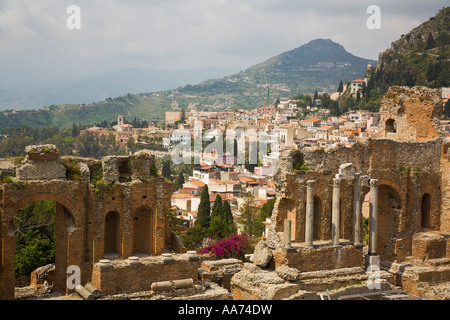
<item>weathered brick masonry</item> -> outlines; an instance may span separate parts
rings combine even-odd
[[[170,205],[172,185],[161,178],[152,176],[150,169],[156,159],[148,152],[139,152],[132,156],[122,157],[106,157],[101,161],[79,158],[61,158],[55,146],[27,146],[27,156],[19,165],[6,160],[10,164],[3,166],[2,177],[16,175],[9,183],[0,183],[0,299],[13,299],[15,279],[14,273],[15,239],[12,227],[12,219],[21,208],[36,201],[45,200],[56,202],[55,219],[56,233],[54,291],[66,292],[67,267],[71,265],[79,266],[81,270],[81,282],[85,283],[91,280],[93,272],[93,264],[110,255],[123,260],[133,255],[160,255],[166,251],[174,249],[178,252],[185,252],[185,248],[177,242],[166,221],[166,215]],[[119,277],[117,281],[129,281]],[[156,272],[164,279],[161,272]],[[94,185],[96,179],[101,181]]]

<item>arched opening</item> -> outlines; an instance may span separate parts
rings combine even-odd
[[[385,123],[385,131],[388,133],[396,133],[396,124],[395,120],[391,119],[388,119]]]
[[[38,268],[51,264],[55,264],[55,203],[50,201],[38,201],[21,208],[13,218],[10,225],[10,229],[14,234],[16,244],[15,261],[15,267],[16,287],[25,287],[30,286],[31,273]]]
[[[421,205],[421,228],[426,229],[431,229],[431,198],[430,194],[427,193],[422,196]]]
[[[284,220],[287,219],[291,220],[291,240],[296,242],[296,223],[297,217],[295,207],[295,202],[291,199],[286,198],[282,198],[278,205],[278,211],[276,227],[277,232],[284,232]]]
[[[305,167],[304,162],[304,157],[302,153],[300,152],[295,152],[292,156],[293,170],[304,170]]]
[[[313,232],[313,240],[317,240],[321,239],[322,233],[322,202],[319,197],[315,196],[314,197],[314,211]]]
[[[66,283],[69,254],[68,250],[70,234],[76,229],[75,220],[72,215],[66,207],[59,203],[52,201],[42,200],[44,201],[36,201],[21,208],[14,216],[9,225],[9,234],[13,235],[15,242],[15,254],[14,258],[15,282],[15,287],[30,287],[30,290],[18,291],[19,296],[25,292],[34,292],[34,288],[39,288],[43,285],[47,287],[48,291],[66,294]]]
[[[133,254],[138,255],[148,255],[152,253],[152,213],[150,209],[146,208],[141,208],[136,210],[133,217]]]
[[[114,211],[107,213],[105,220],[105,226],[104,231],[105,229],[104,242],[104,254],[105,258],[111,259],[115,259],[119,258],[120,249],[121,245],[120,236],[120,218],[118,213]]]
[[[383,260],[391,261],[395,260],[395,245],[398,234],[398,229],[400,218],[400,213],[402,209],[402,203],[400,195],[392,186],[386,185],[380,185],[378,193],[378,214],[377,237],[377,251]]]

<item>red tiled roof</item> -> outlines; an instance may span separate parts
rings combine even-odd
[[[304,120],[302,121],[313,122],[317,122],[322,120],[317,118],[313,118],[311,119]]]
[[[194,179],[193,179],[189,182],[191,182],[196,185],[200,187],[204,187],[205,185],[206,184],[202,182],[202,181]]]
[[[212,178],[209,179],[209,180],[214,182],[218,184],[222,184],[222,181],[218,179]]]

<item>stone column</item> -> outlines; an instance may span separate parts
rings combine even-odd
[[[362,248],[361,235],[361,217],[362,211],[361,213],[362,208],[361,203],[361,183],[360,174],[356,172],[355,177],[354,192],[353,211],[354,215],[353,213],[354,231],[354,246],[358,248]]]
[[[292,248],[291,241],[291,220],[287,219],[285,219],[284,222],[284,248],[286,249],[290,249]]]
[[[369,230],[369,250],[368,252],[369,256],[377,256],[377,231],[378,209],[378,185],[379,181],[376,179],[370,179],[370,207]]]
[[[333,186],[332,209],[332,245],[334,246],[338,246],[339,244],[340,232],[340,179],[338,178],[334,178],[333,181]]]
[[[309,248],[313,248],[313,244],[314,212],[314,192],[315,182],[314,180],[310,180],[308,181],[307,182],[307,188],[306,213],[305,236],[305,246]]]

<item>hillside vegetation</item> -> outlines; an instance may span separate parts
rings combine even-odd
[[[88,104],[84,104],[51,106],[41,109],[17,112],[7,111],[0,115],[0,128],[11,128],[23,126],[32,127],[55,126],[59,128],[69,128],[73,123],[84,124],[106,121],[113,121],[120,114],[131,117],[135,117],[149,121],[163,120],[165,112],[176,107],[186,107],[190,105],[196,105],[199,110],[220,110],[226,107],[250,109],[261,106],[266,102],[268,89],[270,94],[269,104],[282,97],[288,98],[295,95],[317,91],[335,91],[340,80],[345,79],[351,80],[363,76],[368,64],[375,64],[375,61],[359,58],[349,53],[340,45],[328,39],[317,39],[291,51],[279,55],[237,74],[218,79],[209,80],[196,85],[188,85],[171,90],[153,93],[129,94],[115,98],[108,98],[104,101]]]
[[[348,92],[343,95],[340,108],[347,109],[366,109],[378,112],[382,98],[390,86],[398,85],[403,86],[425,86],[433,88],[448,87],[450,84],[450,7],[441,9],[438,14],[406,34],[391,44],[391,48],[381,53],[376,67],[367,70],[366,76],[369,80],[367,86],[363,89],[364,93],[360,100],[356,101],[355,97],[349,96]]]

